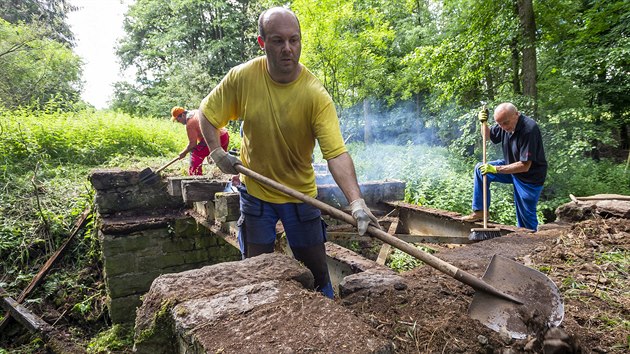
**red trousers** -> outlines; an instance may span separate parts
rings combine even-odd
[[[204,143],[205,144],[200,144],[195,147],[192,151],[190,157],[189,175],[203,175],[202,168],[202,164],[204,160],[210,153],[208,146]]]

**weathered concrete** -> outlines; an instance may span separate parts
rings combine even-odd
[[[392,353],[393,349],[390,342],[381,338],[372,329],[343,307],[315,292],[305,290],[313,288],[313,280],[310,272],[293,259],[284,254],[267,254],[237,262],[231,262],[176,274],[171,274],[158,277],[145,297],[136,320],[135,350],[139,353],[157,354],[162,353],[292,353],[305,351],[304,345],[322,352]],[[361,347],[342,349],[349,343],[358,343]]]
[[[407,289],[407,285],[404,279],[389,269],[384,270],[380,269],[369,269],[367,271],[347,276],[343,280],[339,286],[340,297],[343,298],[351,294],[362,291],[366,291],[366,295],[380,294],[388,290],[397,290],[399,291]]]
[[[158,315],[165,315],[169,317],[174,304],[196,299],[208,298],[218,294],[247,285],[270,280],[292,280],[301,283],[306,289],[312,289],[314,285],[312,274],[295,260],[280,254],[266,254],[260,256],[236,262],[231,262],[176,274],[168,274],[158,277],[154,282],[149,292],[145,295],[142,306],[138,309],[136,319],[136,347],[139,352],[150,352],[164,345],[163,341],[170,342],[172,333],[168,333],[167,328],[163,328]],[[158,351],[163,354],[170,351]]]
[[[390,181],[378,181],[361,183],[360,188],[363,198],[368,206],[376,211],[381,208],[391,210],[384,202],[389,201],[403,200],[406,183],[401,181],[392,180]],[[330,184],[326,185],[317,185],[317,199],[325,203],[338,208],[343,208],[348,207],[348,202],[339,187],[335,184]]]
[[[166,184],[162,182],[151,185],[139,184],[138,171],[98,170],[91,173],[90,178],[96,190],[95,200],[99,214],[97,221],[97,230],[103,255],[104,275],[108,298],[106,302],[112,322],[117,323],[133,322],[135,318],[135,309],[141,304],[140,298],[149,288],[154,279],[162,274],[179,272],[222,262],[238,260],[240,256],[238,249],[196,222],[184,212],[184,204],[181,197],[171,197],[166,190]]]
[[[151,185],[147,185],[139,182],[139,171],[126,171],[114,169],[108,170],[98,170],[94,171],[89,175],[89,179],[96,191],[95,202],[99,214],[104,215],[117,213],[119,214],[124,213],[159,214],[183,208],[184,204],[181,198],[175,197],[168,194],[164,183],[158,183]]]

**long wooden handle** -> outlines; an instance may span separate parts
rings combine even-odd
[[[181,159],[178,155],[177,157],[173,159],[166,164],[159,168],[154,172],[156,174],[160,172],[175,162]]]
[[[504,298],[517,303],[522,303],[521,301],[498,290],[489,284],[478,278],[436,257],[417,248],[406,242],[394,237],[374,226],[369,226],[367,230],[369,234],[390,245],[420,260],[434,268],[478,290]],[[237,171],[245,175],[299,200],[300,200],[321,210],[335,218],[355,226],[357,225],[356,220],[350,215],[340,210],[309,196],[287,187],[271,179],[238,164],[234,166]]]
[[[483,173],[482,180],[482,186],[483,190],[482,194],[483,200],[483,228],[487,230],[487,216],[488,212],[487,199],[487,175]],[[482,155],[483,153],[482,161],[483,165],[487,163],[486,156],[486,130],[487,122],[483,122],[481,125],[482,143]],[[485,110],[485,104],[484,107]]]

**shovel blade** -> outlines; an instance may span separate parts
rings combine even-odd
[[[564,314],[564,306],[558,288],[547,276],[536,270],[525,266],[507,258],[495,254],[481,279],[500,290],[521,300],[524,304],[518,304],[481,291],[476,291],[468,311],[470,317],[478,320],[488,327],[500,333],[507,333],[511,338],[522,339],[526,338],[528,334],[534,335],[538,331],[557,326],[562,322]]]
[[[138,176],[140,181],[150,178],[155,174],[152,170],[151,168],[146,168],[140,171]]]

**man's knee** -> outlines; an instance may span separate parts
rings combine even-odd
[[[259,244],[251,243],[247,242],[245,245],[245,252],[246,258],[249,258],[257,256],[262,254],[269,253],[273,253],[274,251],[275,244],[274,243],[268,244]]]

